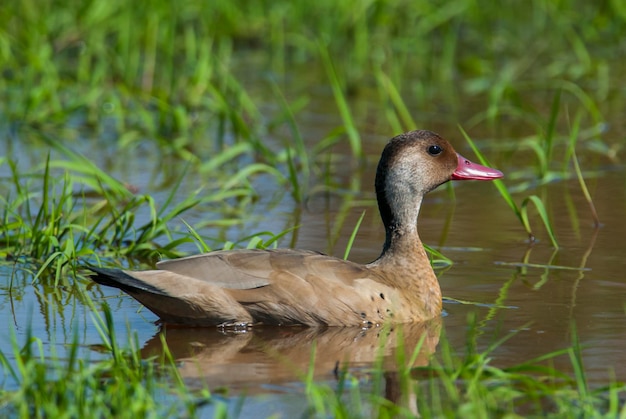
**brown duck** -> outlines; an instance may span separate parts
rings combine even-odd
[[[89,268],[97,274],[91,277],[97,283],[121,289],[150,309],[165,323],[200,326],[268,324],[277,325],[293,324],[339,326],[365,326],[387,322],[402,323],[425,321],[441,314],[442,297],[439,285],[417,231],[417,219],[423,195],[449,180],[492,180],[503,176],[500,171],[479,165],[460,156],[447,141],[431,131],[417,130],[392,138],[384,149],[376,173],[375,186],[379,209],[386,232],[386,238],[381,255],[371,263],[363,265],[311,251],[290,249],[218,251],[157,263],[157,270],[142,271],[96,268]]]

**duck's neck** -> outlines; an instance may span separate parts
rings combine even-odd
[[[441,309],[441,291],[438,282],[417,231],[417,221],[424,192],[415,188],[414,184],[409,183],[397,182],[393,172],[383,170],[379,167],[376,180],[376,188],[379,208],[386,232],[386,237],[381,256],[369,265],[377,270],[392,283],[388,284],[397,288],[405,290],[405,294],[412,295],[415,300],[416,304],[432,314],[438,314]]]
[[[386,233],[386,237],[381,257],[390,252],[394,253],[398,250],[409,249],[422,246],[417,231],[417,221],[424,193],[412,183],[399,181],[403,174],[395,173],[393,168],[387,167],[382,161],[379,165],[376,177],[376,192],[379,209]]]
[[[390,217],[383,217],[383,222],[385,229],[386,235],[381,256],[391,252],[392,253],[405,249],[413,249],[416,247],[422,247],[417,230],[417,220],[421,203],[421,199],[413,203],[415,206],[411,208],[403,208],[400,213],[394,213],[389,210]]]
[[[427,281],[437,281],[432,269],[427,255],[417,231],[417,217],[419,210],[419,201],[412,212],[406,209],[404,215],[408,218],[383,218],[386,232],[386,238],[381,255],[373,263],[377,265],[381,268],[399,273],[396,276],[398,281],[402,281],[406,279],[406,286],[413,286],[416,282]]]

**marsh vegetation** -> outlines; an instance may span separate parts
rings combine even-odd
[[[480,0],[427,1],[165,2],[5,0],[0,13],[0,320],[7,325],[0,339],[0,413],[12,417],[279,416],[395,417],[420,412],[423,417],[546,415],[557,417],[626,417],[626,372],[622,359],[626,309],[624,270],[626,188],[624,184],[625,97],[626,7],[620,0],[596,2],[570,1],[487,2]],[[450,139],[461,153],[501,169],[507,177],[495,184],[440,187],[423,205],[419,231],[432,253],[446,299],[446,317],[425,331],[381,331],[360,336],[260,330],[248,333],[161,331],[154,318],[127,297],[91,284],[85,264],[149,269],[156,260],[221,248],[293,246],[318,250],[366,263],[377,256],[383,239],[372,187],[375,163],[388,137],[415,128],[431,129]],[[376,348],[362,362],[343,353],[336,370],[321,360],[346,339]],[[291,374],[262,382],[210,380],[252,368],[289,370]],[[226,369],[194,376],[180,366],[201,363],[200,351]],[[213,359],[214,347],[233,358]]]

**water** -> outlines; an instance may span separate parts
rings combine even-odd
[[[444,296],[470,304],[446,301],[444,318],[427,327],[410,325],[403,329],[406,347],[413,347],[425,332],[427,337],[416,364],[425,365],[439,343],[439,329],[443,328],[453,350],[465,352],[469,318],[479,326],[478,350],[487,350],[497,339],[513,334],[491,352],[494,366],[507,367],[572,345],[574,334],[582,345],[585,370],[590,385],[602,385],[612,378],[626,381],[623,346],[626,335],[626,260],[623,255],[626,244],[624,166],[601,160],[601,173],[587,178],[602,225],[595,229],[589,209],[576,180],[564,180],[515,194],[517,202],[534,193],[547,202],[561,247],[555,251],[536,216],[532,221],[538,240],[531,243],[518,220],[489,182],[462,182],[454,185],[454,199],[445,186],[427,196],[422,208],[418,229],[424,242],[439,249],[455,263],[439,275]],[[226,387],[247,394],[249,401],[242,414],[264,411],[301,412],[304,391],[300,382],[310,363],[310,349],[316,341],[315,377],[322,382],[335,381],[337,361],[349,361],[353,372],[366,371],[376,357],[380,330],[281,328],[257,328],[244,332],[175,329],[161,330],[154,315],[117,290],[88,285],[86,291],[94,301],[106,301],[113,311],[120,343],[136,336],[146,357],[160,351],[160,336],[163,332],[184,376],[192,386]],[[279,231],[300,223],[296,237],[288,235],[280,244],[324,251],[341,256],[349,235],[363,210],[367,211],[349,258],[363,263],[377,258],[385,237],[374,202],[373,179],[375,164],[387,137],[381,134],[364,135],[365,162],[354,162],[345,142],[335,146],[334,180],[340,184],[343,194],[314,193],[301,208],[274,184],[258,177],[255,186],[262,197],[249,220],[238,226],[213,232],[231,241],[259,230]],[[94,361],[106,356],[92,349],[102,341],[94,325],[93,312],[78,295],[31,280],[37,267],[9,262],[0,264],[0,324],[8,325],[0,331],[0,351],[11,355],[13,335],[20,345],[29,333],[41,339],[47,355],[64,356],[69,344],[78,340],[82,357]],[[100,141],[101,148],[86,146],[81,151],[99,165],[110,166],[111,174],[155,195],[156,201],[164,200],[168,192],[159,179],[159,157],[146,145],[135,154],[113,158],[114,150]],[[315,100],[323,111],[303,115],[302,129],[311,143],[339,123],[324,89]],[[23,168],[40,164],[48,149],[6,145],[9,156],[18,157]],[[506,174],[518,173],[518,168],[533,164],[532,160],[508,161],[513,167],[495,165]],[[179,195],[183,196],[203,182],[189,176]],[[204,209],[187,213],[184,218],[191,223],[208,216]],[[553,363],[564,371],[571,371],[570,359],[561,355]],[[394,349],[398,330],[385,337],[387,351]],[[473,158],[457,135],[454,142],[461,153]],[[11,377],[1,377],[6,389],[12,387]],[[338,229],[333,220],[346,216]],[[506,182],[513,186],[519,181],[507,177]]]

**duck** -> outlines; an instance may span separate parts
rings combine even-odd
[[[472,162],[458,154],[449,142],[434,132],[423,130],[415,130],[392,137],[384,148],[378,164],[374,183],[378,206],[386,234],[381,254],[371,263],[361,264],[327,255],[316,251],[286,248],[221,250],[158,262],[155,269],[142,271],[89,266],[90,278],[98,284],[118,288],[137,300],[155,314],[163,324],[198,327],[247,327],[256,325],[349,326],[370,327],[376,325],[425,322],[442,314],[442,295],[439,283],[418,233],[417,226],[418,216],[424,195],[450,180],[492,180],[504,177],[501,171]]]

